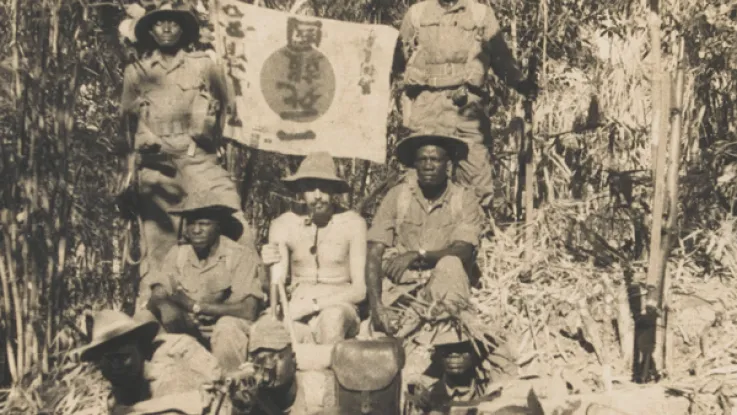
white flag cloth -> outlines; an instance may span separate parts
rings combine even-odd
[[[236,0],[218,0],[212,8],[212,20],[216,25],[216,51],[223,61],[236,106],[235,111],[227,116],[225,135],[250,147],[287,154],[302,155],[318,151],[327,151],[335,157],[357,158],[384,163],[386,158],[386,128],[391,99],[390,74],[398,30],[388,26],[351,23],[290,14],[249,5]]]

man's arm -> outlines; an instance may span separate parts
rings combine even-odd
[[[351,288],[342,293],[316,299],[318,306],[321,309],[337,304],[348,303],[357,305],[366,298],[366,277],[365,279],[367,247],[366,242],[367,228],[365,220],[357,214],[356,214],[351,223],[346,226],[346,231],[351,232],[351,239],[349,243],[349,261],[351,284]]]
[[[474,250],[474,245],[464,241],[458,241],[458,240],[451,243],[447,248],[434,251],[427,251],[425,256],[422,260],[423,264],[424,265],[430,268],[434,268],[437,262],[445,256],[457,256],[467,268],[473,260]]]
[[[370,307],[373,309],[377,306],[382,306],[381,297],[382,299],[382,280],[383,276],[382,263],[383,256],[386,246],[380,242],[368,241],[368,247],[365,276],[366,276],[366,282],[367,294]]]
[[[519,69],[516,61],[508,45],[505,40],[498,21],[492,8],[487,8],[487,12],[484,21],[484,42],[483,46],[485,58],[489,60],[490,67],[499,78],[508,85],[523,94],[529,93],[524,76]]]
[[[200,314],[217,317],[226,316],[231,316],[240,318],[251,321],[255,321],[258,316],[259,307],[260,303],[259,299],[250,295],[239,302],[235,303],[225,303],[221,304],[213,303],[204,303],[200,304]]]

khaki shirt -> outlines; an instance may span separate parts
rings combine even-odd
[[[262,300],[264,295],[260,278],[263,268],[259,257],[255,250],[247,248],[226,237],[220,236],[218,249],[209,256],[206,261],[200,261],[191,245],[181,245],[173,247],[165,257],[160,272],[155,276],[150,285],[161,284],[170,294],[179,284],[183,289],[195,302],[206,302],[235,304],[241,302],[249,295]]]
[[[227,106],[229,100],[223,72],[205,52],[187,52],[180,50],[171,62],[164,61],[160,52],[156,50],[149,56],[126,67],[124,74],[124,82],[121,109],[124,114],[132,114],[139,117],[138,134],[145,127],[158,137],[168,137],[160,143],[164,152],[185,152],[191,141],[191,127],[193,102],[204,91],[208,91],[214,99],[219,100],[221,110]],[[137,140],[136,147],[142,145]]]
[[[398,212],[398,200],[404,184],[392,188],[382,201],[374,217],[371,228],[368,232],[368,240],[381,243],[389,247],[396,247],[401,251],[417,251],[421,248],[430,251],[445,249],[456,241],[466,242],[478,247],[483,227],[484,216],[477,199],[472,191],[450,181],[443,195],[433,202],[428,201],[414,182],[410,187],[411,195],[410,202],[403,220],[397,230]],[[451,197],[455,194],[462,199],[460,211],[453,214],[451,207]]]
[[[468,5],[472,0],[460,0],[453,6],[447,9],[443,8],[437,0],[427,0],[421,18],[421,29],[414,27],[412,20],[412,13],[418,10],[412,10],[413,5],[404,16],[400,29],[400,37],[405,43],[415,41],[423,50],[423,59],[427,63],[465,63],[468,58],[470,48],[480,41],[485,44],[492,38],[500,32],[500,25],[491,8],[487,8],[483,23],[483,35],[481,39],[476,39],[475,23],[474,18]],[[488,69],[488,58],[486,65]]]

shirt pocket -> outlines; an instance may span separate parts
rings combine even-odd
[[[232,295],[232,283],[228,277],[227,279],[225,273],[222,273],[215,278],[209,278],[206,282],[203,288],[202,297],[202,302],[223,303]]]
[[[406,250],[416,250],[424,246],[423,240],[425,231],[425,222],[420,218],[406,217],[399,225],[396,229],[396,239]]]

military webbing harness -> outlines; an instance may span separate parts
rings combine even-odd
[[[421,19],[430,0],[426,0],[414,5],[410,10],[410,20],[414,29],[414,36],[409,43],[412,54],[407,63],[407,68],[405,74],[405,79],[408,84],[414,84],[423,85],[434,88],[443,88],[459,86],[467,83],[476,87],[481,87],[485,73],[477,73],[469,67],[469,63],[478,56],[481,51],[484,31],[484,21],[487,11],[487,6],[474,0],[467,0],[467,6],[471,12],[476,32],[476,46],[470,47],[466,62],[460,63],[424,64],[424,68],[420,69],[414,66],[422,46],[417,44],[418,31],[421,27]]]
[[[399,184],[400,188],[396,206],[397,212],[395,223],[395,232],[398,232],[400,225],[403,224],[409,209],[412,197],[413,188],[417,185],[406,182]],[[462,192],[455,190],[450,190],[451,192],[449,203],[451,216],[453,220],[457,219],[463,208]]]

